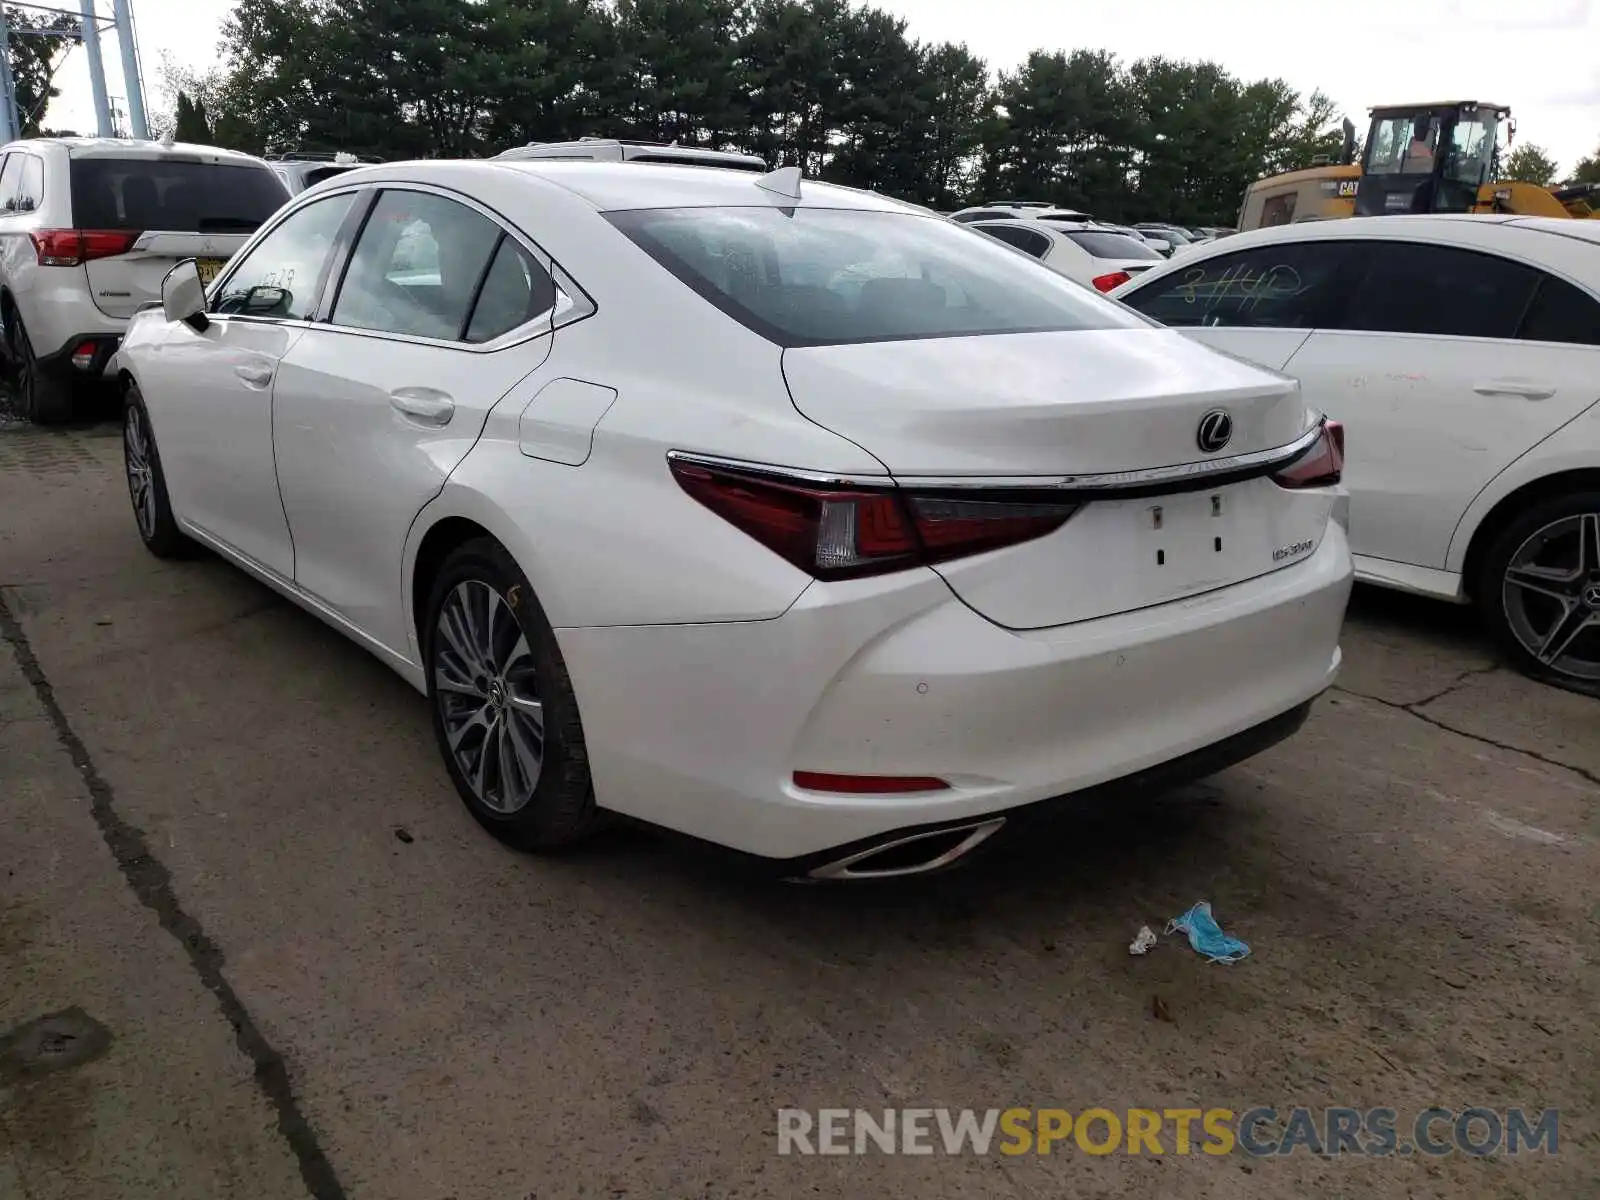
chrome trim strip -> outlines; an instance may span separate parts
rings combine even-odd
[[[1264,450],[1227,457],[1139,470],[1067,476],[865,476],[832,474],[676,450],[668,451],[668,460],[778,476],[785,479],[825,486],[895,486],[924,489],[1037,489],[1107,493],[1168,487],[1198,487],[1217,477],[1262,474],[1297,459],[1313,448],[1321,437],[1327,418],[1318,412],[1309,428],[1292,442]]]

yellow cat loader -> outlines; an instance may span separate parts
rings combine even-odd
[[[1259,180],[1248,189],[1236,226],[1241,230],[1301,221],[1405,213],[1495,213],[1600,220],[1600,185],[1578,185],[1561,189],[1494,179],[1502,149],[1510,144],[1515,128],[1507,106],[1471,101],[1446,101],[1373,108],[1360,163],[1354,162],[1354,126],[1346,120],[1344,149],[1339,161]]]

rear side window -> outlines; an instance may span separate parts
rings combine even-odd
[[[905,213],[853,209],[783,208],[764,206],[641,209],[608,213],[608,220],[667,270],[724,313],[780,346],[805,346],[989,334],[1146,327],[1131,314],[1035,262],[940,219]]]
[[[974,227],[987,235],[1021,250],[1036,258],[1042,258],[1048,253],[1051,244],[1048,236],[1042,233],[1009,225],[981,224]]]
[[[30,154],[20,156],[23,164],[16,203],[18,209],[24,211],[34,211],[42,204],[44,183],[42,159]]]
[[[9,212],[17,210],[24,160],[28,156],[18,151],[5,155],[3,167],[0,167],[0,211]]]
[[[1337,329],[1465,337],[1512,338],[1541,276],[1536,269],[1499,257],[1446,246],[1385,240],[1368,243],[1366,271],[1350,295]]]
[[[1600,302],[1564,281],[1549,275],[1543,275],[1536,294],[1523,319],[1518,339],[1600,346]]]
[[[384,190],[368,216],[349,263],[331,318],[336,325],[450,341],[462,340],[479,283],[499,245],[502,229],[493,221],[467,206],[435,194],[402,190]]]
[[[287,188],[272,169],[264,165],[239,165],[168,159],[126,159],[91,157],[72,159],[70,170],[73,222],[77,228],[92,229],[218,233],[252,232],[288,200]]]
[[[1348,252],[1349,243],[1317,241],[1308,243],[1264,245],[1215,257],[1172,271],[1137,288],[1121,298],[1124,303],[1166,325],[1178,327],[1206,326],[1288,328],[1314,328],[1338,293],[1338,280]]]
[[[1162,261],[1162,256],[1142,241],[1120,234],[1093,230],[1087,231],[1068,231],[1065,236],[1095,258],[1128,259]]]
[[[508,235],[503,236],[484,277],[466,331],[465,340],[471,343],[486,342],[513,330],[553,308],[556,296],[555,284],[549,273],[521,245]]]

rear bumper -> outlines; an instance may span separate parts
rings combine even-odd
[[[43,364],[58,365],[68,360],[79,341],[94,338],[121,339],[128,319],[106,315],[93,302],[89,281],[83,268],[41,268],[30,272],[13,294],[13,300],[21,316],[36,355]]]
[[[104,377],[111,369],[122,339],[121,333],[90,332],[69,336],[60,348],[49,354],[39,354],[37,362],[45,369],[69,377],[86,379]]]
[[[802,862],[888,833],[1000,814],[1122,779],[1220,745],[1300,708],[1334,682],[1340,662],[1338,639],[1353,574],[1343,530],[1332,522],[1316,553],[1293,567],[1184,601],[1058,628],[1019,633],[996,626],[962,604],[933,572],[910,572],[878,579],[813,585],[786,614],[773,620],[692,625],[557,630],[581,709],[597,797],[603,807],[764,858]],[[795,770],[851,775],[935,776],[950,787],[907,795],[833,795],[796,788]]]

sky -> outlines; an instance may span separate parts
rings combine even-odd
[[[877,0],[876,5],[906,18],[910,35],[921,40],[963,42],[994,69],[1014,68],[1033,49],[1106,49],[1127,60],[1156,55],[1217,61],[1242,79],[1281,77],[1305,93],[1320,87],[1364,131],[1369,106],[1472,98],[1511,106],[1517,121],[1517,144],[1534,142],[1553,154],[1565,173],[1600,144],[1600,0],[1281,0],[1139,0],[1134,4],[1097,4],[1089,0]],[[132,0],[149,108],[163,106],[159,67],[164,49],[183,65],[203,68],[215,62],[222,24],[232,0]],[[84,50],[75,47],[56,75],[62,93],[46,114],[49,126],[93,132],[93,111]],[[116,42],[108,34],[102,41],[109,94],[125,96]],[[76,9],[79,0],[38,0]],[[100,11],[109,16],[111,0],[97,0]]]

